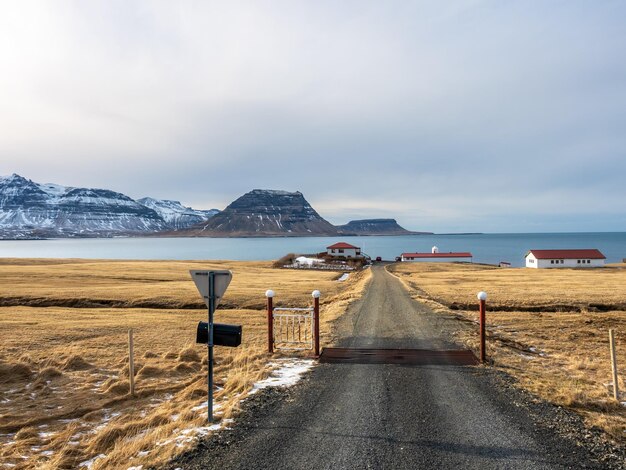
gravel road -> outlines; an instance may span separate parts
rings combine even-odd
[[[577,445],[576,441],[586,431],[590,442],[599,440],[598,433],[590,435],[571,414],[551,405],[530,399],[528,395],[506,384],[498,373],[482,367],[385,365],[375,364],[319,364],[299,385],[288,391],[268,391],[252,398],[234,428],[220,433],[171,464],[171,468],[194,469],[367,469],[515,469],[618,468],[623,462],[616,456],[601,462],[603,449],[593,453],[587,445]],[[374,266],[371,282],[364,295],[339,322],[338,327],[344,338],[339,345],[346,347],[389,347],[446,349],[455,348],[450,332],[459,326],[458,321],[433,313],[425,306],[413,300],[398,280],[386,272],[382,266]],[[569,433],[561,432],[556,421],[569,422]]]

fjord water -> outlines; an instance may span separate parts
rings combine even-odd
[[[459,251],[472,251],[474,262],[495,264],[501,261],[508,261],[514,266],[523,266],[525,253],[531,249],[598,248],[605,254],[609,263],[622,261],[626,256],[626,232],[598,233],[545,233],[430,235],[347,237],[255,238],[156,238],[56,239],[46,240],[0,241],[0,257],[136,259],[185,260],[274,260],[288,253],[314,253],[324,251],[326,246],[341,240],[362,247],[363,251],[373,257],[380,256],[384,259],[393,260],[403,252],[430,252],[432,246],[438,245],[440,252]]]

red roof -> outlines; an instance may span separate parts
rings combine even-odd
[[[531,250],[527,253],[526,257],[531,253],[538,259],[582,259],[580,258],[589,259],[607,259],[598,249],[562,249],[560,250]]]
[[[469,252],[455,252],[443,253],[439,252],[437,253],[402,253],[402,257],[409,258],[473,258],[472,254]]]
[[[339,242],[327,247],[327,249],[359,249],[359,247],[354,246],[350,244],[343,242]]]

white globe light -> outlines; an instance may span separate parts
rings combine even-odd
[[[482,291],[477,294],[477,298],[482,301],[485,301],[487,298],[487,293],[483,291]]]
[[[276,293],[272,290],[267,290],[265,294],[267,298],[273,298],[275,294]]]
[[[312,297],[315,298],[319,298],[321,296],[321,292],[318,290],[314,290],[312,293]]]

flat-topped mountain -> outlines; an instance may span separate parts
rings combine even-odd
[[[245,194],[234,201],[220,213],[214,216],[206,222],[176,233],[183,236],[200,236],[225,237],[229,236],[248,237],[279,236],[311,236],[334,235],[338,233],[336,228],[317,213],[300,192],[293,192],[255,189]]]
[[[399,235],[422,234],[427,234],[432,232],[415,232],[409,231],[400,226],[395,219],[387,218],[381,219],[367,219],[350,221],[348,224],[342,225],[336,227],[341,234],[364,235]]]

